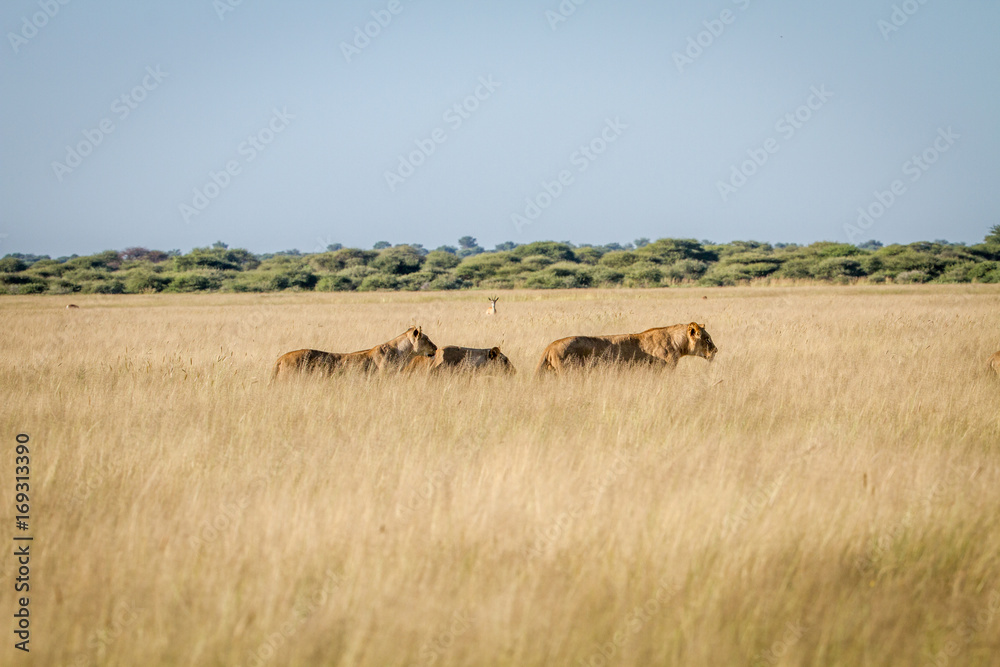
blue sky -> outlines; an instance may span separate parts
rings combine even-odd
[[[952,240],[977,243],[1000,218],[1000,39],[1000,3],[984,0],[856,0],[790,3],[732,0],[691,3],[642,1],[390,0],[347,2],[236,0],[144,1],[10,0],[0,7],[0,251],[66,255],[134,246],[185,250],[219,240],[258,252],[321,249],[329,243],[368,247],[378,240],[438,247],[469,233],[483,245],[544,239],[597,243],[662,237],[779,242]]]

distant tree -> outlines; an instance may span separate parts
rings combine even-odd
[[[378,251],[349,248],[342,248],[327,254],[316,254],[310,257],[310,264],[319,270],[331,272],[357,267],[364,267],[372,260],[379,255]]]
[[[382,250],[391,247],[390,243],[386,241],[379,241],[374,244],[373,247],[374,250]]]
[[[425,266],[428,268],[446,270],[453,268],[458,265],[461,261],[454,252],[449,252],[438,249],[429,253],[426,257]]]
[[[644,237],[640,237],[634,241],[635,248],[642,248],[650,243],[650,239]]]
[[[120,268],[121,260],[121,254],[114,250],[107,250],[92,256],[99,260],[103,265],[112,270],[116,270]]]
[[[857,245],[858,249],[874,251],[879,249],[883,247],[883,244],[879,241],[873,239]]]
[[[603,247],[608,251],[621,251],[625,249],[621,244],[614,242],[603,245]]]
[[[331,243],[326,246],[326,250],[331,252],[339,250],[343,248],[343,245],[339,243]]]
[[[693,239],[660,239],[654,242],[646,244],[635,251],[636,257],[659,264],[670,264],[683,259],[689,259],[706,262],[713,262],[718,260],[718,254],[709,250]]]
[[[167,253],[159,250],[150,250],[146,256],[147,260],[153,263],[158,263],[166,260],[171,256]]]
[[[573,262],[577,261],[573,249],[569,244],[547,241],[539,241],[518,246],[514,251],[511,251],[513,255],[522,259],[531,256],[541,256],[549,258],[552,261],[568,261]]]
[[[463,236],[458,241],[460,248],[457,254],[461,257],[467,257],[477,255],[486,251],[480,246],[479,246],[476,239],[470,236]]]
[[[458,249],[452,246],[442,245],[435,249],[435,251],[445,252],[450,254],[457,255]]]
[[[23,261],[29,266],[38,261],[51,259],[48,255],[39,255],[28,253],[10,253],[7,257],[13,257]]]
[[[228,249],[229,245],[224,243],[220,240],[212,244],[212,248],[219,249]]]
[[[123,260],[135,260],[144,259],[149,255],[150,251],[143,247],[129,247],[120,252]]]
[[[424,248],[423,244],[417,243],[403,244],[407,245],[414,250],[421,256],[425,256],[428,254],[428,250]]]
[[[985,243],[993,245],[1000,245],[1000,225],[994,225],[984,239]]]
[[[401,245],[382,250],[377,257],[370,262],[371,267],[385,274],[403,275],[415,272],[419,270],[424,260],[418,251],[409,245]]]
[[[22,259],[9,255],[0,260],[0,273],[15,273],[23,271],[29,267]]]
[[[497,252],[514,250],[518,245],[518,244],[510,241],[497,244],[493,251]]]
[[[302,253],[297,249],[293,248],[293,249],[284,250],[274,254],[280,255],[297,256],[301,256]]]
[[[605,253],[604,248],[599,246],[597,247],[586,245],[574,248],[574,254],[579,261],[589,264],[596,264]]]

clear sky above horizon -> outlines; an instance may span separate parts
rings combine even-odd
[[[562,240],[595,243],[666,237],[808,243],[821,240],[903,242],[940,239],[977,243],[1000,218],[1000,3],[983,0],[883,0],[786,3],[734,0],[689,3],[595,0],[382,0],[353,2],[209,0],[172,4],[148,1],[12,0],[0,5],[0,159],[0,253],[83,254],[132,246],[185,250],[219,241],[258,252],[322,250],[329,242],[365,248],[380,240],[435,247],[472,234],[487,249],[502,241]]]

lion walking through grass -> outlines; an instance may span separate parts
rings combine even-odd
[[[330,374],[339,370],[356,370],[365,372],[382,371],[392,367],[400,368],[415,355],[431,355],[437,351],[437,347],[422,331],[419,327],[412,327],[405,332],[387,342],[366,350],[348,353],[327,352],[313,349],[301,349],[283,354],[275,363],[272,378],[295,371]]]
[[[640,333],[602,336],[574,336],[556,340],[547,346],[536,369],[537,375],[549,371],[559,372],[569,367],[598,362],[663,365],[674,368],[682,356],[698,356],[711,361],[718,350],[704,326],[692,322],[647,330]]]

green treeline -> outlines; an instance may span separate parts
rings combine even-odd
[[[680,285],[727,286],[762,280],[797,280],[844,284],[858,282],[929,283],[1000,282],[1000,226],[996,225],[980,244],[969,246],[941,241],[884,246],[874,241],[858,245],[820,241],[806,246],[738,241],[722,244],[683,239],[637,240],[635,244],[595,246],[546,241],[524,244],[504,243],[487,252],[471,237],[462,237],[458,247],[443,246],[430,252],[418,244],[392,245],[382,241],[369,250],[330,245],[325,252],[303,254],[296,250],[259,255],[219,243],[184,254],[137,248],[53,259],[48,257],[13,253],[0,259],[0,294],[30,294],[192,292],[202,291],[267,292],[285,290],[330,291],[496,289],[524,288],[657,287]]]

